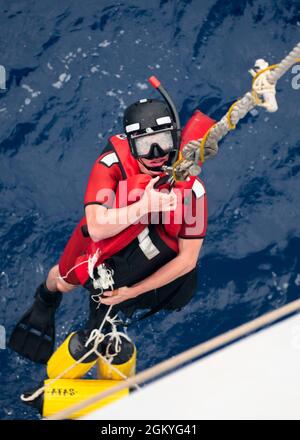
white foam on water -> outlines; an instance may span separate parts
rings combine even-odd
[[[105,48],[111,45],[111,42],[107,40],[106,40],[102,41],[102,42],[98,44],[98,47]]]
[[[4,277],[2,278],[4,278],[6,282],[6,286],[8,287],[9,285],[9,278],[6,272],[2,271],[0,275],[0,278]]]
[[[53,87],[57,89],[58,89],[62,88],[63,84],[62,82],[58,81],[57,82],[52,84]]]
[[[145,83],[138,82],[137,85],[137,86],[140,90],[144,90],[148,89],[148,85]]]
[[[24,85],[23,83],[22,88],[26,90],[30,93],[34,92],[33,91],[29,85],[25,84]]]
[[[125,110],[127,106],[126,105],[123,99],[124,98],[118,98],[120,105],[121,108]]]
[[[43,265],[41,263],[37,263],[36,269],[36,273],[41,273],[42,275],[45,271]]]
[[[41,93],[40,91],[35,91],[27,84],[23,84],[22,87],[24,89],[30,93],[32,98],[34,98],[38,97]]]
[[[71,78],[71,74],[68,74],[64,72],[65,73],[60,74],[59,77],[58,81],[52,84],[53,87],[59,89],[61,89],[62,88],[64,83],[68,82]]]
[[[65,78],[66,80],[67,74],[65,73],[63,73],[59,75],[59,80],[60,82],[64,82]]]
[[[255,117],[259,114],[258,110],[254,108],[254,110],[253,108],[250,112],[251,115]]]

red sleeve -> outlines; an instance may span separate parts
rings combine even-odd
[[[192,190],[189,194],[184,200],[183,221],[179,234],[179,238],[187,239],[204,238],[206,234],[207,222],[207,198],[204,185],[198,178],[196,178]]]
[[[89,179],[84,200],[84,206],[92,204],[98,204],[103,205],[109,208],[113,207],[115,196],[115,192],[119,181],[123,179],[121,170],[119,164],[118,158],[113,150],[106,150],[102,153],[93,166]]]

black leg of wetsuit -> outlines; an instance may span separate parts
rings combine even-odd
[[[37,289],[35,295],[35,299],[33,304],[22,317],[15,327],[12,333],[8,344],[10,348],[22,356],[38,363],[47,363],[54,350],[55,344],[55,313],[62,299],[62,293],[58,291],[54,292],[49,291],[44,281]]]
[[[94,329],[98,329],[100,326],[110,307],[104,304],[100,304],[100,307],[90,296],[90,309],[89,316],[86,328],[91,331]],[[115,307],[114,305],[111,311],[110,316],[111,317],[115,316],[118,312],[120,308],[116,305]],[[104,328],[105,330],[107,326],[109,332],[111,327],[110,324],[105,324]]]

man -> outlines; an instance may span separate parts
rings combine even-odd
[[[53,352],[55,335],[54,317],[63,295],[82,284],[91,291],[93,299],[99,292],[101,307],[92,300],[88,328],[92,329],[99,326],[108,307],[113,305],[115,310],[131,311],[141,308],[150,308],[155,311],[162,308],[177,309],[186,305],[196,290],[196,266],[206,230],[206,196],[203,184],[196,177],[186,185],[189,190],[188,201],[171,190],[167,193],[155,189],[163,170],[162,166],[171,166],[178,157],[180,142],[180,132],[179,119],[174,106],[167,95],[165,102],[145,99],[131,105],[124,113],[124,135],[113,136],[93,167],[85,195],[85,215],[74,231],[57,265],[51,269],[45,282],[38,287],[33,305],[25,314],[14,329],[10,341],[10,347],[20,354],[34,361],[46,363]],[[141,177],[144,182],[143,194],[139,201],[123,206],[115,203],[114,196],[119,190],[121,182],[138,182]],[[184,217],[177,225],[174,218],[178,206],[186,210],[185,203],[190,214],[198,214],[192,225],[185,224]],[[104,266],[113,274],[113,290],[104,289],[99,282]],[[144,224],[140,221],[154,212],[159,216],[158,224]],[[95,249],[107,257],[104,262],[96,258],[90,268],[90,258]],[[163,225],[162,216],[168,213],[172,215],[172,221]],[[209,127],[215,122],[203,115]]]

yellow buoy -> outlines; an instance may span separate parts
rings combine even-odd
[[[45,384],[47,387],[44,393],[43,400],[40,404],[40,411],[43,417],[48,417],[77,403],[81,402],[98,393],[109,389],[118,384],[118,381],[94,380],[80,380],[60,379],[48,387],[48,385],[52,380],[46,380]],[[83,409],[74,412],[69,418],[77,418],[88,414],[92,411],[98,409],[123,397],[127,396],[129,392],[128,388],[117,392]]]
[[[86,333],[83,331],[78,331],[70,334],[65,341],[61,344],[48,361],[47,368],[47,374],[50,379],[58,377],[61,373],[65,372],[61,378],[68,379],[78,379],[82,377],[96,364],[98,357],[96,354],[89,355],[84,361],[77,364],[76,363],[82,356],[91,349],[84,346],[87,339]]]
[[[106,359],[112,363],[105,362],[105,359],[99,358],[97,363],[98,373],[98,377],[102,379],[111,380],[122,380],[126,377],[130,377],[135,374],[136,366],[136,348],[132,341],[122,336],[121,337],[121,342],[118,353],[114,356],[110,357],[109,353],[114,353],[114,343],[115,342],[111,341],[112,350],[109,346],[110,340],[105,338],[104,342],[108,348],[107,351]],[[102,353],[104,356],[104,349]]]

